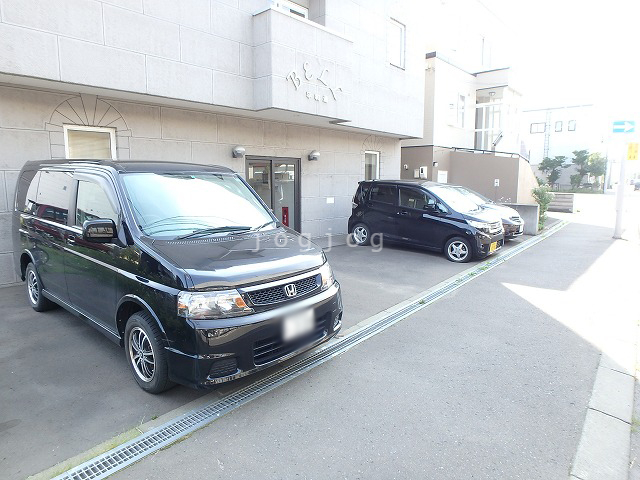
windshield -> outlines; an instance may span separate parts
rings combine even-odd
[[[494,203],[489,199],[476,192],[467,189],[463,187],[456,187],[456,191],[457,190],[470,199],[470,200],[478,205],[483,205],[489,203]]]
[[[236,175],[207,173],[185,174],[130,173],[122,175],[123,182],[138,225],[145,234],[152,237],[170,237],[183,236],[201,231],[205,234],[221,232],[245,231],[264,227],[273,222],[273,218],[247,186]]]
[[[430,191],[436,195],[452,209],[460,213],[476,211],[480,210],[479,205],[471,200],[457,189],[453,187],[443,186],[430,187]]]

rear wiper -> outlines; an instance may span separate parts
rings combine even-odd
[[[210,227],[206,228],[198,229],[188,234],[182,235],[175,238],[179,240],[189,238],[199,235],[203,235],[224,232],[241,232],[251,230],[251,227],[247,226],[224,226],[222,227]]]

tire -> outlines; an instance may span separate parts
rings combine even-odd
[[[446,242],[444,249],[445,256],[451,261],[457,263],[465,263],[470,261],[472,257],[472,251],[470,243],[465,239],[461,237],[453,237]]]
[[[361,246],[366,246],[370,244],[371,238],[371,232],[367,225],[363,223],[359,223],[354,226],[352,233],[352,237],[356,245]]]
[[[25,275],[27,290],[27,297],[33,309],[38,312],[42,312],[53,308],[57,305],[42,295],[42,282],[33,263],[29,263],[25,270]]]
[[[125,355],[135,380],[142,389],[154,395],[163,392],[176,385],[168,379],[167,355],[163,345],[161,332],[154,319],[148,312],[135,312],[128,320],[125,329],[124,339]]]

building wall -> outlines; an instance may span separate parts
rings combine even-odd
[[[434,69],[436,80],[434,100],[433,139],[433,145],[463,148],[474,148],[474,141],[476,92],[476,80],[474,76],[463,71],[442,60],[435,58]],[[458,95],[465,96],[464,126],[455,125]]]
[[[436,57],[426,59],[425,67],[425,77],[424,130],[423,138],[403,140],[403,146],[427,145],[437,145],[464,148],[474,148],[474,140],[476,91],[476,77]],[[458,95],[464,95],[465,101],[464,126],[460,127],[456,123]]]
[[[317,118],[301,118],[295,123],[312,123],[322,116],[328,127],[331,120],[340,120],[353,127],[404,136],[422,136],[424,59],[416,54],[422,29],[415,11],[421,3],[417,0],[404,2],[355,0],[308,0],[312,21],[271,8],[269,0],[47,0],[3,0],[0,12],[0,81],[23,84],[23,76],[158,97],[253,111],[260,117],[264,111],[278,111],[282,120],[293,121],[292,112],[313,115]],[[392,17],[406,24],[406,68],[394,67],[387,60],[388,19]]]
[[[537,186],[537,181],[531,167],[527,161],[520,157],[503,156],[455,151],[451,149],[434,147],[404,147],[402,151],[402,163],[407,165],[407,170],[403,168],[401,179],[415,179],[414,170],[426,165],[428,169],[427,180],[438,181],[438,171],[447,171],[447,183],[465,186],[478,192],[495,201],[530,204],[536,203],[531,194],[531,190]],[[494,179],[499,179],[499,187],[494,186]],[[437,167],[432,166],[434,161],[438,163]]]
[[[588,150],[592,152],[599,152],[605,155],[603,140],[604,140],[604,120],[596,107],[591,105],[531,110],[524,111],[522,115],[521,134],[526,147],[529,151],[531,164],[538,165],[544,158],[544,151],[545,133],[531,133],[531,125],[537,123],[546,123],[548,113],[550,121],[548,156],[552,158],[556,156],[566,156],[569,162],[573,156],[572,152],[576,150]],[[568,123],[571,119],[576,121],[575,131],[568,131]],[[556,122],[562,122],[562,130],[558,132],[555,131]]]
[[[11,260],[11,213],[18,172],[26,160],[64,158],[63,123],[86,123],[80,119],[91,119],[90,124],[116,127],[118,160],[134,159],[179,161],[228,166],[244,176],[245,160],[231,158],[231,149],[238,144],[246,147],[246,156],[301,158],[301,208],[302,232],[313,236],[346,233],[347,221],[351,211],[351,199],[359,181],[364,178],[364,150],[380,151],[381,178],[397,178],[400,167],[400,144],[397,138],[379,136],[273,121],[211,113],[193,109],[176,108],[146,103],[136,103],[113,98],[20,88],[12,86],[0,86],[0,285],[16,281]],[[307,161],[308,152],[315,149],[322,153],[319,161]]]

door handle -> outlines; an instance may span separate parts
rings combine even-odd
[[[408,215],[408,212],[405,210],[398,212],[398,214],[404,216]]]

